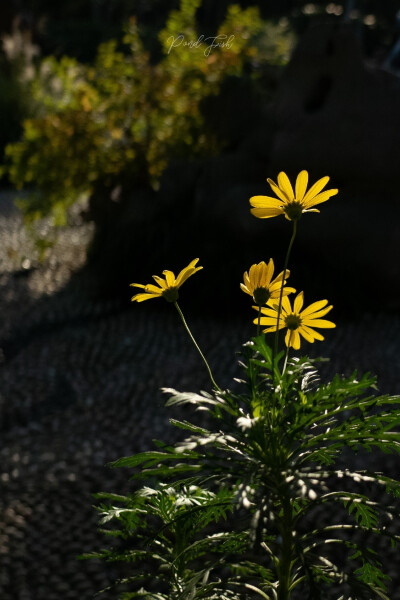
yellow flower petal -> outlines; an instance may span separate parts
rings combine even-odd
[[[288,286],[283,288],[283,296],[285,296],[292,293],[296,293],[296,289]]]
[[[198,271],[203,269],[202,265],[198,267],[196,266],[200,258],[196,258],[190,262],[188,266],[183,269],[178,275],[175,282],[175,286],[179,288],[188,278]]]
[[[310,336],[311,340],[310,340],[312,344],[316,339],[323,342],[324,338],[321,334],[310,327],[306,326],[307,325],[302,324],[299,330],[300,333],[307,339],[306,335]]]
[[[250,295],[251,296],[252,296],[252,292],[250,292],[248,288],[242,283],[240,283],[240,288],[241,286],[242,291]]]
[[[306,321],[313,320],[317,319],[326,315],[333,307],[332,305],[329,306],[321,310],[316,312],[309,315],[304,316],[303,314],[300,315],[302,319],[302,320]]]
[[[313,331],[308,328],[303,326],[300,326],[299,331],[300,335],[302,335],[305,339],[307,342],[312,343],[315,341],[315,337],[311,332]]]
[[[296,201],[300,202],[302,201],[306,191],[308,183],[308,173],[305,169],[298,174],[296,181],[295,190]]]
[[[292,312],[291,305],[289,300],[287,296],[283,296],[282,299],[282,310],[287,314]]]
[[[254,208],[250,210],[251,214],[256,217],[262,219],[270,218],[281,215],[283,213],[282,209],[278,208]]]
[[[153,294],[141,293],[136,295],[131,298],[131,301],[141,302],[152,298],[161,297],[159,294]]]
[[[271,296],[270,300],[272,300],[279,299],[280,295],[281,284],[278,285],[280,286],[275,286],[270,288],[271,292]],[[286,296],[291,293],[295,293],[297,289],[290,287],[284,287],[283,290],[283,296]],[[274,304],[276,303],[275,301]]]
[[[278,281],[274,280],[274,282],[270,284],[269,289],[270,287],[271,294],[271,298],[273,293],[275,294],[278,293],[278,297],[279,297],[281,286],[282,288],[282,281]]]
[[[304,204],[307,209],[323,202],[327,201],[329,198],[338,193],[338,189],[330,189],[332,190],[327,190],[315,196],[307,201],[308,202],[304,201]],[[308,211],[311,212],[312,209]]]
[[[288,330],[285,337],[285,343],[287,347],[293,347],[297,351],[300,347],[300,338],[299,334],[297,330]]]
[[[290,202],[294,200],[294,194],[292,186],[288,177],[285,172],[280,172],[277,179],[278,181],[278,185],[279,187],[285,195],[288,201]]]
[[[251,289],[251,284],[249,276],[247,272],[245,272],[243,276],[245,286],[247,287],[249,291],[253,291]]]
[[[317,181],[309,190],[306,194],[303,199],[303,204],[306,204],[305,205],[321,191],[325,186],[328,182],[330,178],[326,176]]]
[[[203,268],[201,267],[196,267],[197,264],[199,260],[199,258],[197,258],[193,259],[189,264],[188,267],[191,268]]]
[[[306,319],[301,322],[305,325],[308,325],[313,327],[326,328],[334,328],[337,326],[332,322],[327,320],[319,319],[314,319],[316,320],[309,318],[311,319]]]
[[[146,285],[136,283],[132,283],[128,285],[130,285],[130,287],[137,287],[145,289],[146,287]]]
[[[260,317],[260,322],[262,325],[273,326],[275,329],[276,327],[277,319],[272,317]],[[256,325],[258,322],[258,317],[255,317],[253,321]],[[281,326],[284,326],[284,323],[279,322],[283,325]]]
[[[264,323],[262,318],[261,317],[260,323],[263,327],[265,325],[269,325],[270,326],[263,330],[264,333],[267,333],[273,331],[275,332],[277,328],[276,327],[276,322],[271,323],[265,322]],[[283,322],[279,322],[278,330],[281,330],[285,326]],[[254,324],[258,324],[258,320],[256,317],[253,322]]]
[[[324,299],[313,303],[311,304],[306,308],[302,311],[301,316],[304,317],[309,315],[314,312],[318,311],[328,304],[328,300]]]
[[[303,305],[304,301],[304,293],[302,292],[300,292],[296,297],[294,301],[293,310],[293,311],[295,314],[299,314]]]
[[[147,284],[145,287],[145,291],[152,294],[161,295],[163,291],[164,290],[152,284]]]
[[[262,333],[276,332],[276,323],[275,326],[272,326],[262,330],[264,332]],[[279,330],[281,329],[285,326],[282,324],[281,323],[278,329]],[[258,323],[257,318],[255,321],[254,319],[254,324],[256,324]]]
[[[175,276],[173,272],[168,270],[164,270],[163,273],[163,274],[165,277],[167,284],[168,287],[174,287],[175,285]]]
[[[272,179],[268,178],[267,181],[273,191],[284,204],[287,204],[288,200],[287,196],[286,195],[280,188]]]
[[[261,311],[262,315],[264,315],[270,318],[274,318],[276,322],[278,314],[276,310],[273,309],[268,307],[269,306],[263,306],[265,307],[261,307]],[[256,310],[258,310],[258,306],[254,306],[252,307]]]
[[[159,285],[162,289],[167,289],[168,285],[166,281],[160,277],[155,275],[152,275],[153,278]]]
[[[198,271],[203,269],[202,265],[201,267],[191,268],[187,268],[180,272],[176,280],[175,284],[178,288],[191,276]]]
[[[294,349],[297,350],[300,348],[300,337],[299,332],[298,330],[294,330],[292,333],[292,340],[291,344]]]
[[[267,286],[269,286],[271,282],[273,276],[274,270],[274,262],[272,258],[269,261],[267,267],[266,265],[265,282]]]
[[[259,287],[258,282],[258,265],[254,264],[250,267],[249,272],[249,279],[251,283],[252,290],[254,291],[255,288]]]
[[[267,196],[260,195],[251,197],[249,201],[252,207],[257,208],[282,208],[282,202],[276,198],[271,197]]]
[[[282,273],[281,271],[274,280],[274,284],[277,282],[281,282],[283,278],[284,272],[283,270]],[[285,276],[285,281],[290,275],[290,270],[288,269],[286,269]]]
[[[260,274],[260,286],[264,287],[269,289],[270,280],[268,276],[268,265],[264,262],[261,263]]]

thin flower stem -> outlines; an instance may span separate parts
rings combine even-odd
[[[261,310],[261,305],[258,305],[258,313],[257,330],[257,338],[260,334],[260,328]]]
[[[282,374],[284,374],[286,369],[289,353],[293,332],[294,331],[291,331],[289,339],[289,342],[286,351],[285,359],[283,369]]]
[[[281,536],[282,540],[281,545],[281,555],[279,563],[279,577],[278,600],[290,600],[290,590],[292,578],[293,554],[293,511],[290,499],[286,498],[281,499],[282,512],[281,527]]]
[[[286,274],[288,266],[290,254],[297,231],[297,220],[293,220],[293,230],[292,234],[286,255],[285,260],[283,274],[282,283],[280,291],[279,301],[278,308],[277,320],[274,344],[274,349],[272,357],[272,364],[275,358],[278,353],[279,327],[280,316],[281,312],[282,304],[283,291],[285,283]]]
[[[174,304],[179,314],[187,332],[205,364],[209,374],[211,380],[214,387],[219,391],[221,391],[221,389],[216,383],[214,379],[209,365],[205,357],[199,347],[188,326],[185,319],[183,314],[177,302],[175,300]]]

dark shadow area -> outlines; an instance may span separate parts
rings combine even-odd
[[[290,223],[280,218],[261,221],[249,215],[249,198],[254,195],[273,195],[265,179],[275,178],[281,169],[286,171],[293,183],[298,172],[306,167],[310,174],[310,184],[326,174],[332,177],[327,187],[339,187],[339,194],[320,207],[321,215],[306,215],[301,219],[291,266],[294,285],[312,298],[329,297],[339,312],[356,315],[361,311],[396,311],[399,307],[399,271],[396,259],[399,235],[398,220],[400,213],[396,179],[398,151],[400,144],[400,85],[398,79],[377,69],[364,66],[358,43],[350,27],[320,28],[303,38],[281,80],[275,102],[263,105],[261,96],[245,94],[246,84],[226,83],[218,100],[209,101],[212,116],[209,122],[214,132],[228,140],[228,149],[219,156],[172,161],[162,176],[158,192],[144,188],[123,192],[119,204],[95,195],[91,202],[97,227],[90,257],[105,293],[121,295],[126,281],[149,282],[149,275],[159,273],[165,268],[179,270],[196,256],[206,268],[202,274],[203,284],[190,301],[203,311],[233,314],[244,306],[235,287],[251,264],[273,257],[278,268],[282,263],[291,231]]]

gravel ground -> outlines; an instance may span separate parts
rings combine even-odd
[[[0,196],[0,379],[0,600],[86,600],[118,576],[117,568],[94,561],[77,562],[76,554],[101,548],[105,542],[96,529],[97,518],[91,495],[98,491],[123,492],[127,490],[127,471],[105,468],[106,462],[152,447],[153,438],[171,439],[161,386],[195,390],[210,388],[206,372],[174,312],[158,312],[155,305],[123,305],[117,301],[104,301],[96,298],[90,276],[75,275],[84,262],[86,247],[92,233],[90,225],[76,221],[61,233],[59,240],[43,263],[36,262],[34,246],[22,226],[21,217],[6,193]],[[350,373],[354,366],[377,373],[382,392],[400,393],[400,319],[398,315],[360,315],[356,322],[342,323],[328,335],[322,352],[333,359],[324,371]],[[225,323],[187,313],[193,331],[210,362],[220,386],[230,385],[233,377],[239,375],[235,353],[253,332],[245,320]],[[392,599],[400,598],[398,568],[395,560],[389,569],[394,575]],[[399,458],[391,458],[390,470],[399,475]]]

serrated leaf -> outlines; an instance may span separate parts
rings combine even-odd
[[[148,451],[149,452],[144,452],[134,455],[121,458],[111,463],[110,466],[115,467],[136,467],[146,463],[150,464],[157,464],[158,462],[188,458],[194,459],[197,455],[191,452],[172,452]]]

